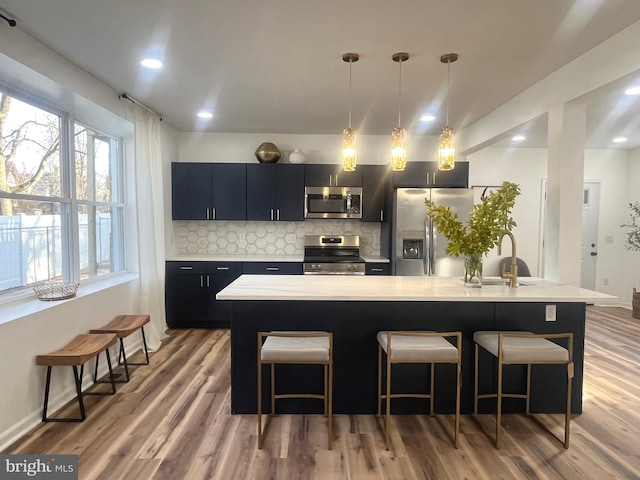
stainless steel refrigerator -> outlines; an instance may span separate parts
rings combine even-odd
[[[459,276],[464,277],[464,258],[449,256],[444,252],[448,243],[446,237],[439,233],[426,213],[425,199],[429,198],[438,205],[449,206],[462,222],[466,224],[473,206],[474,197],[472,189],[452,188],[397,188],[394,195],[394,221],[392,237],[393,266],[395,275],[404,275]]]

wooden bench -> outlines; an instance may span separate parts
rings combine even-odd
[[[129,371],[129,366],[149,365],[149,357],[144,330],[143,326],[150,322],[150,315],[119,315],[106,325],[100,328],[90,330],[91,333],[109,333],[116,334],[120,344],[120,348],[118,356],[118,365],[124,365],[125,374],[126,380],[116,380],[117,383],[121,383],[128,382],[130,378]],[[137,330],[141,330],[143,344],[146,361],[135,363],[127,361],[123,340]],[[96,361],[94,376],[95,383],[102,383],[97,380],[98,361]]]
[[[46,384],[44,398],[43,414],[42,418],[43,422],[82,422],[86,417],[83,395],[112,395],[116,393],[116,387],[112,369],[109,347],[116,343],[117,336],[113,334],[89,334],[77,335],[73,340],[63,347],[48,354],[36,356],[36,365],[47,366]],[[47,414],[52,366],[72,366],[80,412],[80,418],[47,418]],[[82,381],[85,362],[93,358],[97,359],[102,351],[106,354],[111,382],[111,392],[82,392]]]

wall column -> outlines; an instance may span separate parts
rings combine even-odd
[[[548,132],[548,153],[546,199],[544,231],[544,278],[553,281],[580,286],[582,229],[582,216],[586,106],[566,103],[549,111]]]

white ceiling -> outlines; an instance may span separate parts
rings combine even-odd
[[[451,67],[449,123],[456,131],[478,119],[565,64],[640,19],[639,0],[468,0],[428,1],[336,0],[314,1],[286,0],[55,0],[0,0],[0,8],[15,18],[22,29],[119,92],[124,92],[162,115],[165,121],[181,131],[324,134],[339,134],[347,126],[349,66],[341,60],[345,52],[360,53],[360,60],[352,65],[352,124],[362,134],[387,134],[397,125],[399,65],[390,59],[394,52],[405,51],[412,57],[402,65],[401,121],[410,133],[438,134],[445,121],[447,66],[439,61],[443,53],[456,52],[461,57]],[[640,147],[640,98],[627,97],[627,108],[617,111],[620,84],[613,92],[605,90],[588,95],[588,147],[607,148],[612,137],[624,133],[631,139],[623,148]],[[546,146],[546,118],[532,123],[530,146]],[[138,64],[141,59],[156,54],[163,58],[165,67],[158,71],[147,71]],[[204,107],[213,109],[216,118],[206,123],[197,120],[196,112]],[[420,123],[419,117],[430,112],[439,117],[431,124]]]

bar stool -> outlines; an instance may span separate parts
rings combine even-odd
[[[430,414],[434,416],[434,396],[435,364],[457,364],[456,383],[456,395],[454,441],[454,446],[458,449],[458,439],[460,416],[461,360],[462,332],[418,332],[396,331],[381,331],[377,334],[378,348],[378,409],[377,416],[381,417],[381,404],[384,399],[386,404],[385,420],[384,424],[386,449],[389,450],[390,438],[390,399],[395,398],[425,398],[430,400]],[[405,393],[391,393],[392,365],[401,363],[423,363],[431,365],[430,380],[430,390],[427,394]],[[386,390],[384,395],[382,392],[382,351],[386,353]],[[446,338],[455,338],[455,346]]]
[[[558,364],[567,366],[567,381],[565,423],[564,432],[564,447],[569,448],[572,379],[574,375],[573,352],[573,333],[547,334],[535,334],[524,331],[476,331],[473,336],[475,344],[474,414],[478,414],[478,399],[497,398],[495,445],[499,450],[500,441],[502,398],[523,398],[526,402],[526,415],[530,416],[530,398],[531,366],[538,364]],[[498,359],[497,393],[478,395],[478,360],[479,346]],[[526,393],[522,394],[510,393],[503,393],[503,365],[527,365],[527,378]],[[565,348],[552,341],[552,339],[566,339],[568,346]]]
[[[257,404],[258,426],[258,448],[261,449],[270,419],[275,415],[275,403],[276,399],[293,398],[322,399],[324,403],[324,414],[328,419],[328,449],[332,449],[333,430],[332,425],[332,394],[333,372],[333,334],[329,332],[307,331],[275,331],[273,332],[259,332],[257,348]],[[323,394],[287,393],[275,394],[275,364],[315,364],[324,366],[324,377]],[[271,411],[262,430],[262,367],[265,363],[271,365],[270,397],[271,401]]]

